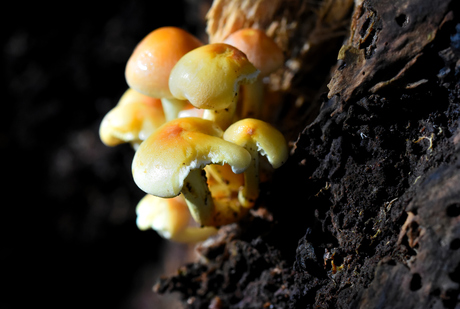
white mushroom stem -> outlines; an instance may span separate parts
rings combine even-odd
[[[205,109],[203,115],[203,119],[206,119],[214,122],[223,130],[227,130],[225,129],[233,123],[233,119],[235,115],[236,109],[237,104],[236,103],[238,98],[235,98],[232,102],[229,107],[226,108],[221,110],[217,110]]]
[[[242,206],[249,208],[253,207],[259,195],[259,153],[256,145],[251,145],[245,149],[251,154],[251,163],[244,173],[244,186],[240,189],[238,197],[240,202]]]
[[[207,184],[207,181],[204,170],[200,169],[195,169],[190,171],[184,182],[182,193],[192,216],[196,222],[202,226],[209,226],[214,212],[214,203]]]
[[[161,100],[166,121],[167,122],[175,119],[179,117],[178,116],[179,112],[183,110],[187,104],[187,100],[181,100],[173,98],[162,98]]]
[[[242,105],[241,108],[241,119],[248,118],[260,118],[262,111],[262,107],[264,95],[264,86],[263,82],[261,78],[257,78],[255,82],[251,84],[245,84],[241,85],[241,89],[240,94],[241,98],[240,101]]]

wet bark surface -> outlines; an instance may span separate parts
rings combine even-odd
[[[460,290],[460,7],[455,1],[409,0],[387,1],[367,0],[357,7],[346,29],[350,36],[340,49],[344,36],[337,37],[326,51],[334,57],[286,70],[292,73],[291,86],[281,95],[290,109],[301,98],[310,114],[300,118],[299,111],[282,111],[280,120],[293,142],[291,157],[269,182],[263,183],[258,205],[243,222],[223,227],[217,236],[198,247],[199,261],[184,265],[172,274],[159,263],[163,254],[169,250],[169,256],[181,257],[184,251],[173,251],[154,233],[139,232],[135,226],[135,205],[143,195],[134,185],[129,171],[133,152],[128,146],[110,150],[99,142],[97,130],[102,117],[117,101],[126,88],[123,76],[124,63],[137,42],[149,31],[164,25],[176,25],[199,33],[202,25],[188,15],[198,2],[173,2],[170,7],[184,7],[177,15],[152,18],[155,7],[135,2],[118,2],[102,9],[66,8],[57,20],[41,6],[23,12],[24,22],[8,32],[4,52],[8,105],[1,125],[8,124],[0,135],[7,164],[4,169],[10,180],[4,191],[17,197],[16,206],[8,205],[4,219],[7,239],[2,257],[8,289],[2,304],[6,309],[40,303],[52,308],[110,307],[117,308],[171,308],[170,303],[161,307],[151,289],[157,274],[166,274],[155,284],[155,291],[163,295],[178,294],[185,308],[455,308],[459,306]],[[289,41],[290,52],[301,62],[312,54],[321,55],[321,44],[304,54],[300,52],[304,33],[311,25],[297,30],[299,42]],[[291,1],[282,12],[305,14]],[[326,69],[314,75],[309,72]]]

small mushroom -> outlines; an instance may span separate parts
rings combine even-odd
[[[136,211],[137,217],[136,224],[140,230],[154,229],[161,237],[174,241],[184,243],[193,243],[205,240],[216,233],[217,229],[213,227],[200,227],[196,225],[191,216],[188,208],[182,195],[168,199],[158,197],[151,195],[147,195],[137,204]]]
[[[169,89],[168,83],[171,70],[179,59],[188,52],[198,47],[203,45],[198,39],[189,33],[179,28],[173,27],[163,27],[155,30],[150,33],[137,45],[127,63],[125,74],[126,80],[129,86],[139,92],[149,96],[162,99],[162,101],[167,121],[177,118],[178,112],[186,105],[186,101],[175,99]]]
[[[242,96],[241,101],[243,102],[241,110],[241,118],[260,118],[264,94],[264,90],[263,79],[281,67],[284,61],[284,56],[282,51],[274,41],[262,30],[249,28],[243,28],[229,35],[224,42],[237,48],[245,53],[250,62],[261,72],[257,79],[254,83],[246,85],[242,85]]]
[[[182,192],[192,215],[196,222],[203,226],[215,226],[225,221],[215,221],[220,215],[221,209],[215,207],[211,194],[207,185],[207,179],[203,167],[209,164],[229,164],[234,174],[242,173],[251,164],[251,155],[242,147],[222,139],[223,132],[218,125],[211,121],[199,118],[178,118],[163,125],[141,144],[134,157],[132,167],[134,181],[144,192],[157,196],[167,198],[175,197]]]
[[[239,200],[242,206],[247,207],[252,207],[259,195],[259,153],[267,157],[269,163],[275,168],[277,168],[284,164],[288,157],[288,150],[286,141],[282,133],[271,125],[258,119],[247,118],[239,121],[231,125],[225,132],[223,137],[225,141],[229,141],[245,148],[251,154],[252,160],[252,164],[244,171],[244,185],[239,193]]]
[[[105,145],[110,146],[115,146],[124,143],[130,143],[134,149],[138,148],[139,144],[165,122],[165,117],[160,99],[149,97],[137,92],[132,89],[128,89],[123,95],[116,106],[106,114],[101,123],[99,131],[100,138]]]
[[[215,122],[224,130],[233,122],[240,85],[254,82],[260,72],[250,63],[245,54],[236,48],[227,44],[219,43],[215,43],[202,46],[191,51],[182,57],[176,64],[172,70],[169,81],[170,92],[178,99],[183,100],[189,100],[191,104],[200,109],[205,109],[204,118]]]

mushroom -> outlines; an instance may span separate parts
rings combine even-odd
[[[136,224],[140,230],[154,229],[161,237],[174,241],[184,243],[193,243],[205,240],[216,233],[217,229],[213,227],[198,227],[192,218],[182,195],[168,199],[158,197],[151,195],[147,195],[141,199],[136,208],[137,219]]]
[[[142,141],[146,138],[165,122],[165,117],[160,99],[149,97],[137,92],[132,89],[127,89],[115,107],[105,115],[100,125],[99,134],[103,143],[108,146],[115,146],[124,143],[130,143],[135,150]]]
[[[238,198],[239,190],[244,185],[244,178],[243,174],[235,174],[227,163],[223,165],[207,165],[205,169],[208,178],[207,182],[215,205],[214,226],[220,226],[239,221],[241,219],[248,213],[249,208],[241,206]]]
[[[226,223],[225,219],[231,215],[224,206],[216,207],[208,187],[205,172],[202,168],[209,164],[229,164],[234,174],[242,173],[251,164],[251,155],[242,147],[222,139],[223,132],[215,122],[205,119],[189,117],[176,119],[165,124],[157,130],[141,144],[134,157],[132,167],[133,176],[136,183],[146,193],[165,198],[175,197],[182,192],[192,215],[196,222],[203,226],[218,226]]]
[[[284,60],[284,56],[282,51],[274,41],[262,30],[249,28],[243,28],[229,35],[224,42],[237,48],[245,53],[250,62],[261,72],[257,79],[254,83],[247,85],[242,85],[242,103],[241,118],[260,118],[264,92],[263,78],[280,68],[283,64]]]
[[[225,132],[223,136],[224,140],[229,141],[245,148],[251,154],[252,160],[252,164],[244,171],[244,185],[239,193],[239,200],[242,206],[247,207],[252,207],[259,195],[259,153],[265,156],[273,168],[278,168],[288,159],[288,150],[286,141],[283,134],[271,125],[258,119],[246,118],[232,124]]]
[[[237,174],[233,173],[232,168],[227,164],[222,165],[209,165],[205,167],[205,171],[207,172],[208,184],[210,188],[222,185],[229,191],[227,192],[233,191],[237,191],[243,184],[243,174]]]
[[[188,105],[178,113],[178,118],[194,117],[203,118],[204,110],[200,109],[198,109],[189,103],[188,104]]]
[[[139,92],[149,96],[162,99],[162,101],[167,121],[177,118],[177,114],[185,105],[186,101],[175,99],[169,89],[168,83],[171,70],[178,60],[188,52],[198,47],[203,45],[198,39],[189,33],[179,28],[173,27],[163,27],[155,30],[150,33],[137,45],[127,63],[125,74],[126,80],[129,86]]]
[[[240,85],[254,82],[260,72],[250,63],[245,54],[236,48],[227,44],[219,43],[215,43],[202,46],[191,51],[182,57],[176,64],[172,70],[169,81],[170,92],[178,99],[183,100],[189,100],[191,104],[200,109],[205,109],[204,118],[215,122],[224,130],[233,122]]]

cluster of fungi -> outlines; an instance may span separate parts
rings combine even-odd
[[[286,141],[281,132],[261,118],[264,102],[264,79],[283,65],[283,52],[261,29],[242,29],[233,33],[220,43],[204,44],[190,33],[175,27],[162,27],[151,32],[136,47],[127,63],[125,75],[129,87],[117,104],[104,118],[100,127],[100,137],[105,145],[114,146],[124,143],[130,143],[135,151],[132,166],[133,178],[138,187],[147,193],[136,208],[138,227],[143,230],[152,228],[165,238],[175,241],[187,243],[201,241],[216,233],[218,227],[239,221],[254,207],[259,194],[260,168],[278,168],[287,160],[288,152]]]

